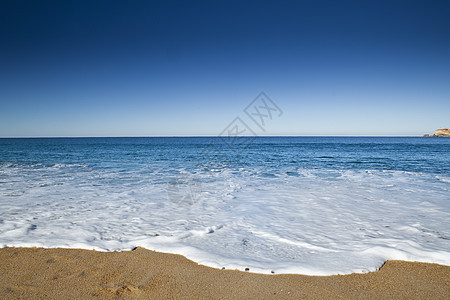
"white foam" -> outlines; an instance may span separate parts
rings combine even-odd
[[[275,173],[269,170],[234,170],[216,167],[210,172],[185,173],[170,186],[168,178],[162,179],[159,169],[122,172],[97,171],[84,166],[59,165],[26,170],[20,166],[9,165],[0,167],[0,246],[32,246],[82,248],[106,251],[127,250],[140,246],[153,250],[181,254],[201,264],[219,268],[223,267],[265,273],[296,273],[314,275],[342,274],[374,271],[389,259],[440,263],[450,266],[450,199],[448,178],[416,173],[368,170],[356,171],[316,170],[299,169],[295,171],[301,176],[292,176],[284,172]],[[170,198],[167,192],[168,187],[173,189]]]

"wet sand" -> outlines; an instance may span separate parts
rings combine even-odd
[[[231,270],[220,270],[198,265],[182,256],[156,252],[140,248],[131,251],[119,252],[102,252],[72,249],[14,248],[1,248],[0,253],[0,299],[71,299],[108,298],[142,299],[147,298],[184,299],[240,299],[244,298],[263,299],[269,298],[316,299],[353,299],[357,298],[394,299],[450,299],[450,266],[399,261],[387,261],[379,271],[373,273],[330,276],[278,275],[267,275]]]

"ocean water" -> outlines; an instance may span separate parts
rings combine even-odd
[[[252,272],[324,275],[374,271],[390,258],[450,265],[450,138],[371,137],[261,137],[251,140],[244,138],[174,138],[92,138],[0,139],[0,245],[83,248],[106,251],[129,250],[139,246],[154,250],[181,254],[201,264],[219,268],[248,269]]]

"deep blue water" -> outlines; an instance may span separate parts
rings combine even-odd
[[[288,172],[291,168],[326,169],[392,170],[441,174],[450,175],[450,139],[442,138],[400,137],[258,137],[250,141],[242,140],[223,139],[218,137],[156,137],[152,138],[15,138],[0,139],[0,163],[50,166],[54,164],[87,164],[92,167],[122,170],[140,168],[144,165],[174,167],[181,163],[188,170],[210,165],[226,164],[228,168],[255,167],[265,167],[273,171]]]

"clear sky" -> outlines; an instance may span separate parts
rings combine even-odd
[[[262,90],[283,110],[283,116],[272,121],[266,135],[422,135],[440,127],[450,127],[450,1],[185,1],[31,1],[11,0],[0,2],[0,137],[39,136],[104,136],[217,135],[237,116],[243,116],[243,110]]]

